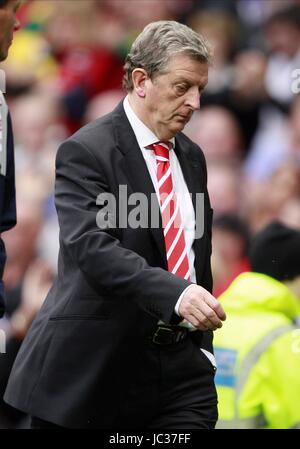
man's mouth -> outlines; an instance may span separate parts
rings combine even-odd
[[[176,116],[180,118],[180,119],[185,121],[189,121],[190,117],[190,114],[186,115],[182,114],[177,114]]]

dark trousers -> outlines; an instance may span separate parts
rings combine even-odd
[[[63,429],[63,428],[55,424],[43,420],[36,417],[32,417],[31,420],[30,428],[35,430],[39,429]]]
[[[170,345],[162,346],[149,342],[138,363],[138,368],[134,374],[130,385],[121,401],[117,416],[113,425],[114,429],[214,429],[217,419],[217,397],[214,382],[214,369],[211,363],[201,350],[197,343],[189,335],[184,341]],[[37,429],[48,428],[60,428],[55,425],[33,417],[31,428]]]
[[[124,398],[114,425],[115,428],[182,429],[203,429],[214,428],[217,420],[217,397],[214,382],[214,368],[208,358],[203,354],[198,345],[189,335],[186,339],[176,344],[164,346],[149,343],[139,362],[139,367],[132,380],[132,384]]]

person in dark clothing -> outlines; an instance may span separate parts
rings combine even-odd
[[[2,232],[9,230],[15,225],[16,221],[15,190],[14,167],[13,140],[11,121],[3,94],[1,90],[2,86],[0,84],[0,318],[4,313],[4,288],[2,279],[6,257],[4,242],[2,241],[1,236]],[[13,37],[13,33],[19,28],[20,24],[16,16],[17,9],[19,8],[20,0],[0,0],[0,62],[6,59]]]
[[[212,214],[207,187],[206,163],[201,149],[181,132],[200,103],[200,96],[207,83],[209,62],[211,58],[210,47],[202,37],[186,26],[172,21],[159,21],[148,24],[134,43],[126,60],[124,82],[128,94],[111,113],[84,127],[60,146],[56,160],[56,204],[60,227],[60,249],[58,275],[38,315],[27,333],[12,369],[4,399],[8,404],[32,416],[31,428],[50,428],[54,425],[67,428],[134,428],[187,429],[214,428],[217,418],[217,400],[214,381],[213,331],[221,327],[226,317],[220,303],[211,295],[212,279],[210,262]],[[120,206],[128,203],[127,192],[144,199],[139,216],[145,224],[135,226],[131,205],[118,213],[106,203],[108,196]],[[199,214],[196,198],[202,198]]]

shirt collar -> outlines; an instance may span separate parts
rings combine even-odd
[[[125,113],[128,119],[136,137],[138,143],[141,148],[147,148],[151,145],[160,142],[158,138],[139,118],[135,113],[130,105],[127,94],[123,102]],[[175,144],[175,137],[169,140],[169,141],[174,149]]]

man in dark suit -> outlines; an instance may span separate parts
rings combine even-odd
[[[212,346],[212,331],[222,326],[225,315],[221,306],[211,294],[212,280],[210,264],[212,215],[206,184],[206,166],[202,151],[181,132],[195,109],[199,108],[200,95],[207,82],[210,51],[204,39],[189,28],[176,22],[164,21],[149,24],[135,41],[126,62],[124,84],[129,94],[112,113],[86,126],[61,145],[57,155],[56,174],[56,203],[60,226],[60,248],[58,276],[16,359],[5,396],[7,402],[32,416],[32,427],[161,428],[213,428],[217,418],[217,402],[214,380],[215,367]]]
[[[1,86],[1,82],[4,82],[4,78],[0,76],[0,318],[4,315],[4,288],[2,279],[6,257],[4,242],[1,238],[1,233],[10,229],[15,225],[16,221],[15,192],[14,165],[13,140],[11,122],[3,94],[1,90],[5,86]],[[7,54],[13,38],[13,32],[17,30],[20,24],[16,17],[16,12],[20,4],[20,0],[0,0],[0,61],[6,60]]]

